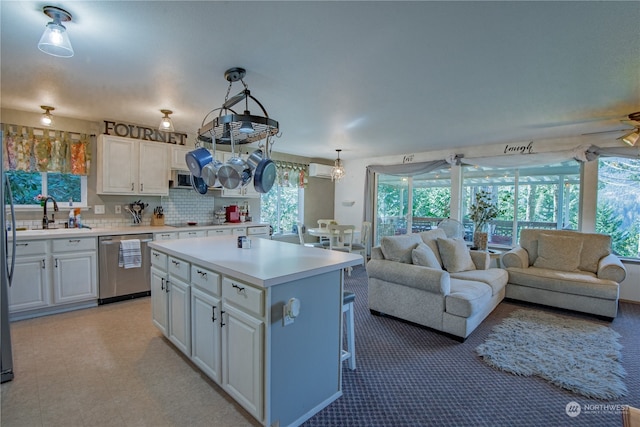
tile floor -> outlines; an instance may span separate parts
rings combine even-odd
[[[259,424],[173,347],[152,324],[149,297],[82,310],[16,322],[11,324],[15,379],[2,385],[0,423],[1,427],[72,426],[208,426],[253,426]]]

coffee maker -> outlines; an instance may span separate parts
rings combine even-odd
[[[231,223],[239,223],[240,221],[240,211],[238,206],[236,205],[226,206],[226,222]]]

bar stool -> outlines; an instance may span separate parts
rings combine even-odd
[[[348,291],[343,291],[343,306],[342,311],[345,315],[346,336],[347,344],[347,350],[343,349],[341,351],[341,362],[347,360],[349,369],[356,370],[355,351],[354,318],[354,309],[355,293]]]

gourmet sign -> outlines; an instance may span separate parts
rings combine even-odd
[[[105,125],[104,134],[135,139],[162,142],[173,144],[184,145],[186,144],[187,134],[183,133],[161,131],[157,129],[123,123],[104,120]]]

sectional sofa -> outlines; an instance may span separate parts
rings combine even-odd
[[[626,277],[626,269],[617,256],[611,253],[611,239],[609,235],[561,230],[523,229],[520,234],[519,245],[502,256],[502,265],[508,271],[509,279],[506,291],[507,298],[589,313],[611,319],[617,316],[619,285]]]
[[[470,251],[463,240],[447,238],[443,230],[435,229],[423,232],[397,236],[382,237],[380,246],[372,247],[371,260],[367,263],[369,308],[372,314],[387,315],[434,329],[464,341],[471,333],[505,297],[505,287],[508,277],[506,270],[489,267],[490,261],[488,252]]]

